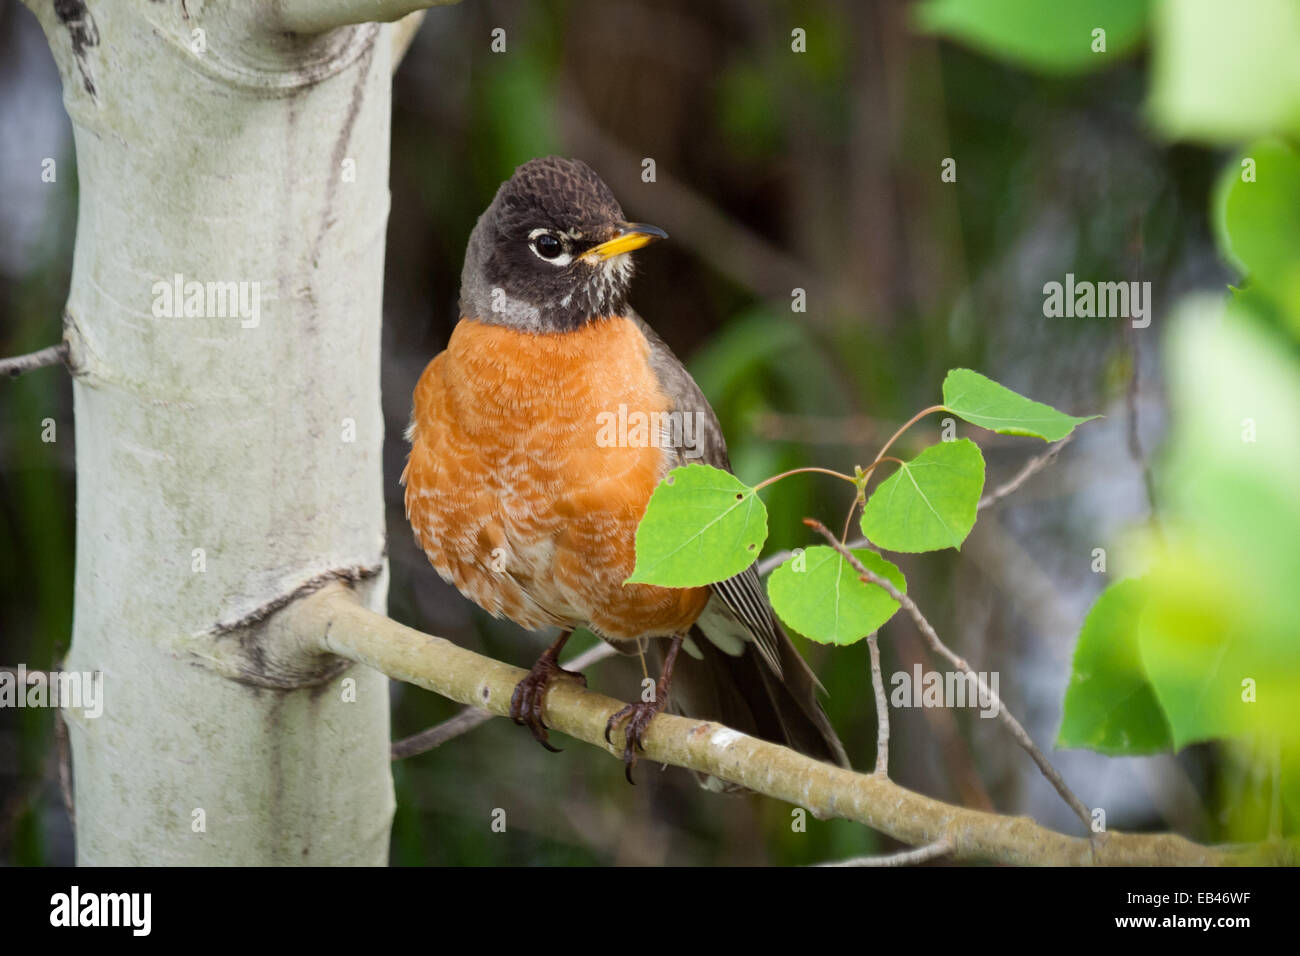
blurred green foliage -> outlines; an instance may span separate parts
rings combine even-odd
[[[1132,53],[1141,42],[1148,15],[1146,0],[1075,0],[1063,3],[1044,3],[1037,0],[927,0],[916,7],[918,25],[925,30],[963,40],[975,48],[995,54],[1017,64],[1042,71],[1069,74],[1100,69],[1112,65],[1112,58]]]
[[[1149,111],[1154,122],[1167,137],[1229,143],[1252,137],[1300,130],[1300,5],[1291,0],[1255,0],[1237,9],[1212,0],[1160,0],[1154,5],[1152,29],[1152,70]]]
[[[1199,298],[1184,302],[1176,314],[1166,347],[1173,425],[1158,473],[1163,511],[1160,524],[1141,532],[1147,567],[1143,576],[1115,583],[1098,599],[1079,639],[1060,742],[1116,754],[1134,754],[1219,740],[1236,753],[1229,765],[1253,764],[1252,777],[1274,788],[1274,799],[1240,800],[1209,809],[1227,823],[1223,835],[1238,840],[1295,835],[1300,819],[1300,614],[1294,587],[1300,576],[1300,502],[1294,490],[1300,455],[1300,160],[1287,142],[1271,139],[1254,143],[1224,171],[1211,200],[1220,249],[1245,278],[1245,291],[1231,301]],[[1164,135],[1218,141],[1249,135],[1293,136],[1300,131],[1300,3],[1275,0],[1238,8],[1197,0],[1157,3],[1150,34],[1155,53],[1150,108]],[[987,15],[994,6],[1008,12],[1019,4],[978,0],[936,0],[928,23],[1015,61],[1025,61],[1025,22],[996,21]],[[1060,35],[1077,38],[1089,18],[1104,26],[1120,11],[1101,3],[1039,8],[1045,45]],[[936,21],[936,9],[959,15]]]
[[[1093,606],[1080,633],[1063,709],[1065,714],[1056,745],[1064,747],[1084,747],[1106,754],[1129,756],[1169,751],[1173,743],[1168,721],[1147,675],[1138,641],[1138,630],[1145,599],[1145,587],[1140,580],[1126,579],[1106,589]]]
[[[1300,340],[1300,157],[1292,146],[1275,138],[1250,143],[1243,151],[1237,163],[1226,165],[1216,188],[1214,205],[1216,232],[1222,254],[1244,276],[1253,279],[1239,297],[1256,313],[1268,314]]]

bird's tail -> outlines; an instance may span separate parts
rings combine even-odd
[[[690,717],[716,721],[747,734],[790,747],[810,757],[846,767],[851,764],[817,697],[819,682],[788,636],[776,625],[776,648],[782,668],[779,676],[763,658],[755,644],[746,642],[738,655],[727,654],[695,626],[689,635],[692,647],[678,655],[669,696],[670,708]],[[653,640],[650,644],[662,656],[666,642]],[[719,782],[701,778],[702,784],[716,790]]]

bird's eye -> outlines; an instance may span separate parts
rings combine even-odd
[[[542,258],[550,260],[559,256],[563,250],[563,245],[557,237],[550,233],[542,233],[533,238],[533,244],[536,251]]]

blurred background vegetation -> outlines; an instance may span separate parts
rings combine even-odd
[[[552,152],[585,159],[609,182],[631,218],[659,224],[672,238],[640,255],[632,303],[688,364],[724,423],[737,473],[749,482],[808,463],[852,471],[912,412],[936,402],[945,370],[964,365],[1075,415],[1101,413],[1040,477],[982,517],[962,552],[903,557],[910,590],[945,639],[978,669],[1001,673],[1001,694],[1043,747],[1055,741],[1076,636],[1090,603],[1113,578],[1128,529],[1149,519],[1155,495],[1146,473],[1168,427],[1160,343],[1172,303],[1192,290],[1222,291],[1233,274],[1216,253],[1208,196],[1228,156],[1221,146],[1177,145],[1148,118],[1147,4],[1134,2],[1105,57],[987,56],[988,39],[950,25],[959,0],[931,5],[926,26],[959,36],[956,43],[920,29],[914,4],[847,0],[598,0],[535,3],[471,0],[431,12],[395,78],[383,389],[393,617],[525,668],[545,642],[484,614],[440,581],[412,542],[399,489],[411,390],[425,363],[445,345],[453,324],[464,242],[500,182],[522,161]],[[722,797],[700,791],[688,773],[642,765],[628,788],[619,763],[577,745],[551,756],[508,721],[493,721],[428,753],[398,763],[394,864],[795,864],[890,849],[889,842],[852,823],[811,821],[793,833],[790,806],[757,797]],[[70,271],[77,196],[74,157],[54,66],[32,16],[11,1],[0,14],[0,355],[18,354],[55,342]],[[52,369],[0,384],[0,664],[51,667],[67,649],[72,598],[74,481],[70,383]],[[891,775],[904,786],[969,806],[1029,815],[1075,833],[1073,817],[1003,731],[972,711],[894,710]],[[1201,742],[1172,755],[1117,758],[1062,750],[1052,758],[1085,802],[1106,807],[1111,828],[1174,829],[1204,841],[1229,835],[1219,807],[1223,750]],[[50,711],[0,711],[0,859],[19,864],[72,862]],[[875,726],[865,643],[833,650],[796,639],[829,690],[828,711],[860,769],[874,761]],[[1119,319],[1044,318],[1043,285],[1071,273],[1095,281],[1151,281],[1153,325],[1138,331]],[[810,476],[782,482],[769,494],[773,550],[809,543],[798,519],[810,514],[838,528],[849,503],[839,482]],[[395,739],[452,716],[455,705],[412,687],[393,685]],[[961,426],[988,458],[990,487],[1010,477],[1042,446]],[[881,631],[885,673],[932,665],[911,622],[900,615]],[[640,665],[619,658],[588,669],[591,685],[619,697],[634,692]],[[939,418],[909,432],[918,446],[938,439]],[[58,160],[58,183],[41,182],[43,158]],[[495,807],[510,814],[506,835],[489,829]],[[1093,571],[1095,548],[1112,555],[1108,574]],[[41,442],[42,419],[55,419],[58,441]],[[506,52],[490,52],[493,29],[506,30]],[[806,290],[807,312],[791,312],[793,289]],[[956,182],[940,179],[943,159],[956,159]],[[655,159],[656,182],[642,182],[642,159]],[[806,52],[792,51],[793,29],[806,31]]]

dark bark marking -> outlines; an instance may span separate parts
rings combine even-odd
[[[84,0],[53,0],[54,11],[59,20],[68,30],[73,54],[78,66],[86,92],[94,99],[97,95],[96,87],[92,79],[87,51],[100,43],[97,28]]]

